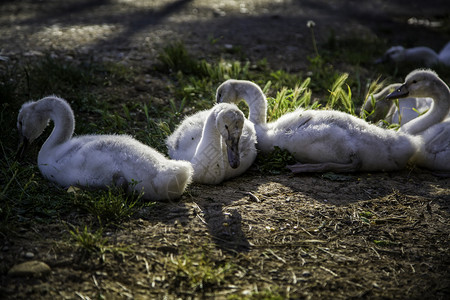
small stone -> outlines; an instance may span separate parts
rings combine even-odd
[[[34,253],[30,252],[26,252],[24,256],[25,258],[30,259],[34,258],[35,254],[34,256]]]
[[[34,260],[33,261],[29,261],[16,265],[15,265],[8,271],[8,275],[11,276],[23,277],[30,276],[39,276],[49,274],[51,270],[49,266],[43,262]]]
[[[303,277],[310,277],[311,275],[312,274],[308,271],[304,271],[302,274]]]

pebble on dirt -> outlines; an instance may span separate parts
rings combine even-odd
[[[46,275],[50,273],[51,269],[46,263],[40,261],[32,260],[34,261],[29,261],[19,264],[15,265],[8,271],[8,275],[12,277],[25,277],[29,276],[38,277]]]

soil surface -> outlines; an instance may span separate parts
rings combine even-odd
[[[255,167],[244,175],[216,186],[194,185],[179,202],[158,204],[143,211],[119,228],[104,234],[117,245],[128,245],[133,249],[119,254],[107,252],[103,258],[86,258],[62,242],[67,234],[67,227],[60,223],[25,230],[13,240],[0,239],[2,267],[0,297],[11,299],[91,299],[103,297],[107,299],[170,299],[246,297],[257,299],[277,295],[281,298],[306,299],[330,298],[446,299],[450,298],[450,178],[435,176],[427,171],[415,169],[389,173],[324,174],[294,175],[286,172],[278,175],[262,175]],[[172,41],[183,40],[190,52],[200,57],[214,56],[231,46],[240,46],[243,55],[254,62],[265,58],[272,67],[293,72],[304,69],[308,62],[305,58],[313,53],[307,21],[314,20],[318,43],[325,42],[332,29],[338,38],[349,34],[386,39],[389,43],[410,46],[425,45],[438,51],[450,38],[449,5],[447,0],[409,1],[404,0],[350,1],[271,1],[267,0],[239,1],[175,0],[169,1],[93,0],[84,1],[2,1],[0,16],[0,56],[38,56],[51,50],[73,57],[91,53],[104,60],[121,61],[144,68],[153,66],[159,49]],[[190,280],[193,276],[180,271],[190,262],[186,257],[198,259],[191,269],[203,269],[202,262],[216,270],[222,268],[224,276],[219,282],[207,280],[200,286]],[[45,262],[52,269],[49,273],[34,277],[13,277],[6,274],[11,266],[31,259]],[[165,88],[160,78],[150,78],[150,91],[164,96]]]

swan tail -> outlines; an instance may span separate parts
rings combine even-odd
[[[169,178],[167,181],[166,185],[164,198],[171,200],[179,198],[183,193],[188,185],[192,182],[193,171],[193,167],[189,162],[181,161],[177,161],[177,166],[167,175]]]

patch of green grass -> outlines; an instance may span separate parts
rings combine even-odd
[[[311,89],[316,92],[323,92],[323,88],[329,88],[336,80],[339,75],[337,71],[335,71],[333,64],[324,59],[322,56],[317,56],[313,57],[307,57],[310,64],[308,68],[309,70],[307,74],[311,79]]]
[[[265,154],[261,152],[257,157],[255,163],[259,171],[265,174],[280,174],[289,171],[286,167],[288,165],[294,164],[298,161],[286,150],[280,149],[279,147],[275,147],[274,151],[270,153]]]
[[[289,89],[285,87],[278,91],[275,97],[267,97],[268,104],[267,115],[267,121],[270,122],[275,120],[279,118],[279,117],[300,107],[311,109],[317,109],[320,105],[316,102],[311,105],[311,91],[308,87],[310,82],[310,78],[306,78],[300,85],[296,85],[293,89]],[[264,89],[266,90],[271,83],[269,82]]]
[[[150,110],[156,110],[150,103],[149,105],[145,104],[142,107],[145,117],[146,124],[146,128],[144,132],[139,136],[143,142],[153,147],[159,151],[163,153],[167,153],[167,148],[163,142],[166,138],[174,129],[176,125],[181,120],[182,116],[180,110],[182,110],[184,106],[184,101],[181,102],[180,107],[177,108],[175,103],[172,99],[170,102],[170,106],[172,110],[172,113],[168,112],[166,114],[162,114],[162,118],[157,119],[150,117]]]
[[[211,259],[208,251],[204,249],[199,253],[187,255],[187,254],[175,257],[171,256],[167,267],[173,274],[172,283],[174,287],[184,291],[189,291],[198,292],[210,290],[220,286],[232,276],[236,269],[234,265],[226,261],[218,261]]]
[[[157,69],[172,73],[180,73],[186,76],[192,75],[193,76],[203,78],[208,78],[211,80],[220,80],[222,81],[231,78],[238,79],[247,75],[249,68],[249,62],[243,64],[238,61],[231,62],[221,59],[219,62],[212,64],[203,59],[202,60],[198,60],[192,57],[188,52],[183,43],[177,42],[166,46],[158,55],[159,64]]]
[[[118,225],[127,220],[138,210],[145,206],[150,206],[154,204],[153,202],[146,203],[142,201],[142,193],[135,192],[130,194],[121,187],[111,187],[105,190],[94,191],[87,193],[77,188],[71,187],[70,191],[74,196],[74,200],[75,204],[81,207],[88,212],[99,221],[100,225],[107,226],[114,225]]]
[[[198,61],[192,58],[185,47],[183,43],[179,42],[167,45],[159,54],[158,59],[160,63],[157,67],[160,71],[173,72],[181,71],[186,74],[197,73],[200,71],[200,67]]]
[[[343,111],[348,113],[352,115],[356,115],[354,103],[352,99],[352,92],[350,86],[345,84],[348,77],[348,73],[342,73],[336,80],[333,84],[331,88],[329,98],[326,105],[326,109],[335,109]],[[345,90],[342,86],[346,85]]]
[[[38,99],[48,95],[55,94],[64,97],[69,94],[73,101],[79,100],[86,93],[86,89],[91,85],[96,83],[96,79],[94,75],[94,66],[91,64],[78,63],[58,58],[54,58],[50,56],[47,56],[42,59],[36,61],[32,60],[28,61],[23,68],[25,80],[24,84],[26,88],[28,99]]]
[[[280,89],[287,88],[291,88],[297,86],[302,86],[305,81],[301,75],[302,74],[292,74],[287,72],[283,70],[278,70],[274,71],[270,70],[264,70],[268,75],[262,77],[260,81],[263,82],[270,82],[270,88],[275,91],[279,91]],[[307,87],[311,83],[308,80]]]
[[[121,63],[111,62],[104,62],[102,65],[95,66],[96,72],[101,72],[104,86],[110,86],[116,84],[118,81],[127,83],[131,83],[135,74],[134,70],[129,66],[125,65]]]
[[[107,247],[108,239],[103,237],[103,229],[96,230],[94,233],[90,231],[86,225],[82,230],[76,227],[72,230],[69,230],[72,240],[75,242],[76,246],[90,253],[96,253],[105,254]]]
[[[158,56],[159,62],[158,70],[166,72],[176,76],[177,83],[174,87],[173,93],[178,101],[184,101],[188,107],[192,107],[196,110],[210,108],[213,102],[215,94],[215,86],[224,81],[231,78],[236,79],[247,79],[249,71],[249,62],[243,63],[236,61],[230,62],[222,59],[215,63],[210,63],[205,60],[197,60],[190,55],[182,43],[174,43],[164,48]]]
[[[369,85],[368,90],[362,104],[364,104],[368,101],[372,102],[371,103],[371,109],[368,111],[363,109],[360,113],[360,117],[365,120],[374,113],[374,109],[376,104],[376,99],[374,98],[374,94],[378,92],[383,88],[384,84],[384,82],[380,82],[380,78],[375,79],[377,80],[372,81]]]
[[[100,228],[96,230],[92,230],[89,226],[85,225],[81,229],[72,225],[66,224],[73,229],[68,229],[70,236],[70,240],[76,248],[80,251],[81,255],[80,259],[83,260],[90,257],[94,256],[99,258],[101,262],[106,262],[106,253],[111,253],[116,256],[123,255],[127,252],[132,251],[132,245],[117,244],[115,245],[111,244],[109,239],[106,237],[104,237],[104,229]]]

